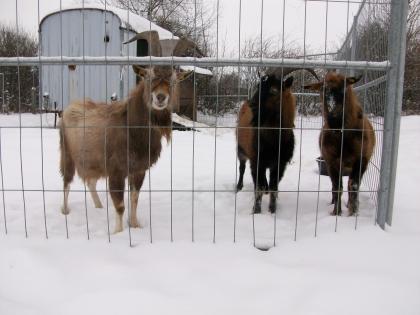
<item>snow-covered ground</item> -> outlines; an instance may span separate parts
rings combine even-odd
[[[402,118],[396,197],[393,227],[384,232],[374,225],[374,203],[367,192],[360,195],[361,212],[355,229],[355,217],[330,217],[330,183],[328,178],[318,176],[315,158],[319,155],[317,145],[318,130],[296,131],[297,143],[294,159],[281,181],[277,217],[267,214],[268,198],[264,196],[263,213],[255,216],[255,240],[258,246],[271,246],[275,235],[276,246],[268,251],[259,251],[253,247],[252,182],[248,167],[245,174],[244,192],[234,195],[236,168],[234,128],[219,129],[215,138],[214,129],[202,129],[198,132],[174,132],[172,145],[165,146],[160,159],[147,178],[140,196],[139,215],[145,228],[127,230],[108,239],[107,209],[94,209],[89,194],[85,204],[84,185],[77,179],[71,188],[80,192],[70,192],[71,212],[66,221],[60,210],[62,199],[62,183],[58,171],[58,131],[47,128],[43,129],[43,169],[41,161],[41,128],[21,128],[22,148],[22,165],[20,161],[20,129],[1,128],[1,156],[5,193],[0,198],[0,314],[169,314],[378,314],[420,314],[420,210],[414,198],[420,178],[420,169],[414,165],[420,158],[420,148],[416,144],[420,135],[420,116]],[[40,115],[22,115],[22,126],[37,127],[40,123]],[[0,127],[17,126],[19,116],[1,116]],[[109,219],[111,232],[114,224],[114,210],[109,198]],[[51,125],[53,120],[51,116],[43,116],[43,124]],[[105,205],[108,198],[104,191],[99,195]],[[25,208],[23,204],[22,184],[25,189]],[[105,183],[101,182],[98,188],[105,191]],[[5,217],[9,234],[5,234]]]

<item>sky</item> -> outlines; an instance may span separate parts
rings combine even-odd
[[[348,4],[345,0],[337,2],[330,2],[318,0],[219,0],[219,16],[218,21],[219,37],[219,47],[226,46],[226,54],[232,57],[238,56],[239,44],[239,34],[241,38],[241,47],[247,38],[259,37],[261,33],[261,16],[263,16],[262,31],[264,39],[270,38],[280,49],[282,45],[282,38],[283,32],[286,45],[294,45],[305,49],[307,53],[335,52],[351,26],[351,23],[359,5],[353,1]],[[65,6],[74,3],[82,3],[82,0],[0,0],[0,22],[16,26],[16,4],[18,8],[17,18],[20,29],[36,34],[39,20],[47,13]],[[207,6],[212,7],[216,12],[217,0],[204,0]],[[241,28],[239,33],[239,6],[241,1]],[[216,27],[210,32],[215,39],[217,34]],[[283,27],[283,7],[285,10],[284,31]],[[306,17],[306,38],[305,35],[305,15]]]

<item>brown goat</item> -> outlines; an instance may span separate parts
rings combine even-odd
[[[115,228],[115,233],[123,230],[122,218],[124,211],[124,195],[125,179],[128,175],[130,190],[131,209],[129,223],[130,227],[140,227],[136,213],[139,191],[142,185],[146,171],[158,160],[161,150],[161,140],[164,136],[169,142],[171,135],[171,109],[178,98],[178,82],[186,78],[190,72],[176,72],[170,67],[163,66],[147,69],[137,66],[133,66],[136,73],[143,78],[125,101],[110,104],[98,103],[90,101],[73,102],[64,110],[60,128],[61,139],[60,144],[61,159],[60,168],[64,184],[64,204],[61,212],[67,215],[70,211],[68,207],[68,197],[71,183],[76,170],[81,179],[86,182],[96,207],[102,207],[96,189],[96,183],[98,179],[104,177],[108,178],[110,194],[117,213]]]
[[[285,76],[298,69],[278,69],[260,78],[260,82],[252,98],[244,102],[239,113],[237,135],[238,142],[239,176],[237,191],[242,189],[246,161],[250,159],[251,172],[254,184],[255,198],[253,209],[253,213],[261,213],[261,206],[262,194],[269,190],[270,196],[269,211],[273,214],[276,210],[278,184],[282,178],[287,164],[293,156],[295,141],[293,132],[296,106],[296,100],[291,90],[293,76],[283,80]],[[266,169],[270,170],[269,184],[267,183],[266,174]],[[313,70],[307,69],[313,75],[317,77]]]
[[[322,157],[325,160],[328,172],[332,182],[332,201],[334,208],[332,215],[341,215],[342,177],[344,172],[349,172],[348,189],[348,207],[350,215],[357,214],[359,206],[358,195],[360,184],[369,162],[372,155],[376,140],[374,131],[372,126],[365,114],[352,87],[353,84],[359,81],[362,77],[346,77],[333,71],[329,71],[326,75],[324,81],[319,82],[305,86],[306,88],[320,92],[323,111],[324,124],[321,131],[319,139],[319,144]]]

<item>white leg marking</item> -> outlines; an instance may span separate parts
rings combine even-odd
[[[70,210],[68,206],[68,198],[70,187],[70,185],[68,185],[64,187],[64,203],[61,209],[62,214],[67,215],[70,213]]]
[[[123,223],[122,219],[123,215],[119,213],[117,213],[116,216],[115,228],[114,233],[115,234],[123,231]]]
[[[139,195],[139,191],[136,191],[133,187],[130,192],[130,199],[131,203],[130,208],[130,214],[129,223],[130,227],[137,228],[141,228],[141,226],[138,220],[137,215],[137,208]]]

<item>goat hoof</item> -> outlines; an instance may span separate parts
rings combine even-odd
[[[341,216],[342,212],[343,211],[339,211],[333,210],[334,211],[330,212],[330,215],[335,216]]]
[[[134,219],[133,219],[129,221],[129,224],[130,228],[142,228],[142,227],[138,220],[136,219],[138,218]]]
[[[253,209],[253,214],[260,214],[261,212],[261,206],[254,206]]]
[[[238,192],[242,190],[243,186],[243,184],[238,184],[236,187],[236,192]]]
[[[115,234],[119,233],[123,231],[123,228],[121,227],[115,227],[113,234]]]
[[[99,204],[95,204],[95,208],[103,208],[103,206],[100,202]]]
[[[70,213],[70,209],[68,207],[64,207],[64,205],[61,209],[61,213],[65,215],[68,215]]]
[[[349,216],[356,215],[358,214],[359,207],[359,203],[356,201],[357,202],[352,201],[354,202],[349,202],[348,204]]]
[[[274,205],[269,205],[269,212],[272,214],[276,213],[276,206]]]
[[[351,209],[351,206],[349,209],[349,216],[353,216],[358,214],[358,209]]]

